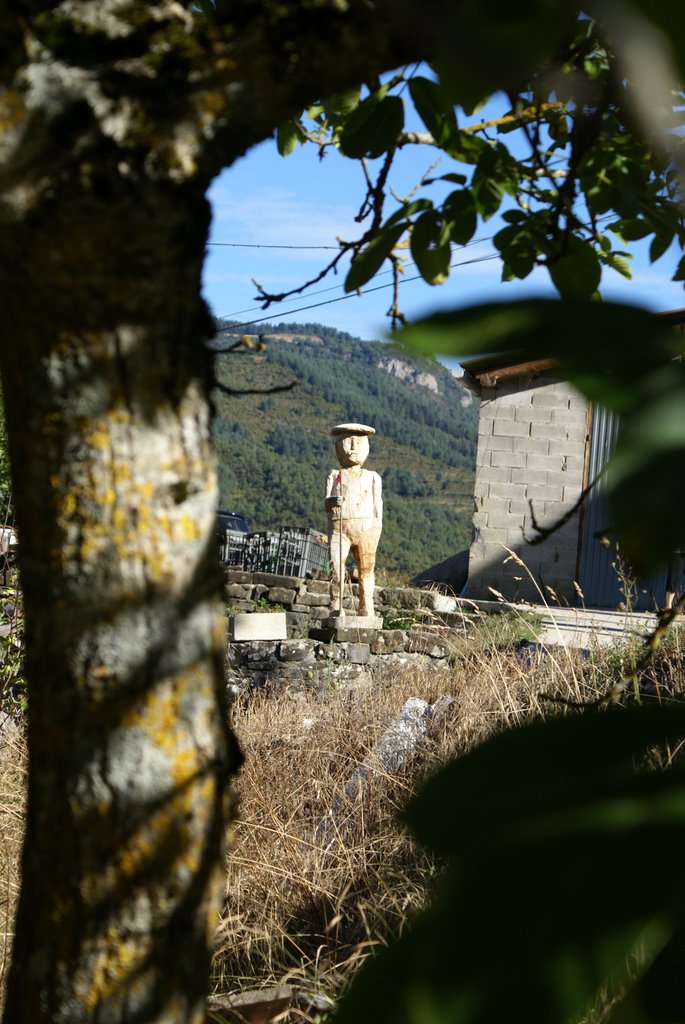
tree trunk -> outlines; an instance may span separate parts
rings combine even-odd
[[[199,19],[190,0],[0,2],[0,296],[4,333],[0,357],[13,468],[28,651],[30,782],[22,887],[5,1015],[8,1024],[150,1024],[202,1022],[211,933],[222,890],[221,854],[228,776],[238,763],[224,704],[224,626],[216,541],[217,485],[209,438],[207,335],[211,329],[199,288],[209,217],[204,191],[214,175],[308,102],[420,52],[412,1],[264,0],[219,5],[215,20]]]
[[[228,729],[224,692],[224,622],[216,540],[217,478],[208,441],[207,365],[204,343],[209,324],[198,294],[208,209],[199,189],[156,186],[111,189],[97,197],[90,184],[45,207],[26,224],[0,232],[0,256],[6,269],[0,289],[5,335],[2,356],[20,543],[21,576],[25,596],[31,771],[22,889],[5,1019],[12,1022],[179,1022],[203,1020],[209,944],[222,884],[220,851],[226,818],[226,780],[237,761]]]

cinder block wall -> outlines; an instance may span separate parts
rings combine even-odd
[[[551,370],[533,376],[527,375],[504,380],[495,388],[482,388],[475,486],[474,539],[470,553],[468,596],[475,598],[493,598],[492,589],[510,600],[540,601],[540,587],[549,601],[551,586],[561,602],[575,603],[574,581],[578,549],[579,513],[541,545],[529,545],[524,538],[533,534],[530,501],[538,524],[546,527],[557,521],[577,501],[582,489],[588,414],[588,401]],[[526,569],[509,556],[503,545],[510,549],[525,563]]]

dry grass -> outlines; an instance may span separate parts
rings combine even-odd
[[[477,620],[453,635],[451,660],[446,672],[398,672],[394,678],[369,678],[355,689],[308,697],[261,690],[233,706],[233,721],[246,757],[237,782],[239,805],[227,867],[227,904],[218,929],[213,981],[214,991],[223,994],[286,982],[336,997],[365,956],[400,932],[429,896],[441,867],[403,831],[397,816],[422,778],[451,758],[461,756],[495,732],[537,716],[563,711],[563,706],[545,701],[550,693],[567,701],[592,701],[632,668],[637,653],[630,643],[608,651],[541,653],[538,648],[520,643],[532,627],[524,617],[505,615]],[[0,970],[6,972],[18,882],[17,864],[23,824],[26,756],[22,729],[9,729],[0,736],[0,914]],[[372,775],[363,798],[346,802],[341,796],[346,783],[409,698],[420,697],[432,704],[445,693],[455,699],[448,714],[432,726],[416,757],[397,773]],[[680,632],[676,630],[642,681],[653,689],[685,690]]]
[[[218,931],[214,983],[215,991],[225,994],[249,987],[291,982],[335,997],[370,950],[399,933],[428,896],[440,868],[398,824],[398,814],[422,778],[448,760],[462,755],[496,731],[538,716],[561,712],[563,704],[549,704],[546,694],[571,702],[596,700],[633,664],[636,650],[629,644],[607,651],[542,653],[534,646],[521,646],[520,637],[530,632],[530,621],[508,615],[479,620],[453,638],[451,666],[446,673],[400,674],[352,692],[292,700],[282,693],[261,692],[234,707],[233,720],[246,757],[237,785],[240,800],[227,872],[227,908]],[[431,732],[414,761],[395,776],[375,776],[363,799],[348,804],[341,797],[345,784],[410,696],[433,702],[444,693],[455,698],[448,716]],[[653,669],[662,684],[667,679],[681,689],[682,653],[677,642]],[[331,807],[341,806],[332,826],[325,824]]]
[[[24,828],[24,814],[27,766],[26,746],[24,728],[0,711],[0,1015],[4,1001],[5,985],[12,943],[14,914],[19,890],[19,858]]]

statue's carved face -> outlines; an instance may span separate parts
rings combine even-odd
[[[369,454],[369,441],[368,436],[364,435],[351,434],[340,437],[336,440],[336,453],[341,466],[345,468],[358,465],[362,466]]]

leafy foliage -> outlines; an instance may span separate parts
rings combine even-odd
[[[506,732],[453,763],[427,783],[406,811],[407,820],[420,840],[448,863],[433,905],[414,924],[402,942],[381,954],[355,985],[338,1018],[342,1024],[362,1018],[404,1024],[488,1023],[499,1019],[526,1020],[536,1024],[560,1024],[583,1014],[603,980],[622,975],[628,951],[641,940],[649,961],[671,939],[680,916],[685,892],[676,872],[648,870],[656,850],[678,849],[685,838],[685,778],[681,762],[664,773],[652,770],[644,755],[653,745],[679,742],[685,734],[685,708],[681,705],[617,709],[608,713],[568,716]],[[614,874],[628,858],[631,866],[628,892]],[[681,1021],[684,1008],[682,990],[677,1000],[677,1015],[656,1018]]]
[[[682,244],[685,236],[678,198],[678,164],[668,156],[683,145],[678,131],[683,116],[673,116],[661,146],[635,132],[636,111],[644,114],[643,84],[639,78],[620,74],[621,47],[639,49],[643,42],[639,24],[624,17],[619,7],[597,19],[575,18],[572,5],[567,5],[563,17],[554,3],[554,29],[540,35],[540,17],[550,18],[546,1],[541,0],[512,20],[508,11],[487,42],[500,61],[463,62],[459,71],[438,52],[428,75],[411,66],[361,92],[346,93],[346,102],[316,103],[279,133],[279,149],[286,155],[300,141],[311,140],[323,150],[330,145],[349,158],[380,161],[376,179],[371,177],[363,210],[373,218],[361,238],[342,247],[353,256],[345,286],[349,292],[363,287],[387,260],[398,282],[408,249],[424,281],[435,286],[449,276],[454,245],[467,245],[481,223],[499,214],[506,225],[495,233],[494,242],[502,257],[502,280],[527,277],[535,267],[545,268],[562,298],[591,298],[598,295],[605,268],[630,277],[629,242],[651,237],[650,258],[657,261],[675,240]],[[398,198],[387,186],[390,167],[405,147],[419,143],[434,147],[465,169],[462,174],[425,175],[406,199]],[[491,121],[472,120],[468,112],[496,88],[505,89],[511,108]],[[521,56],[534,50],[540,54],[533,77],[519,77]],[[675,109],[685,101],[682,92],[674,86],[674,94],[660,97]],[[513,57],[511,32],[526,39],[521,55]],[[456,179],[460,188],[445,195],[445,182]],[[391,309],[394,320],[403,320],[398,305]],[[619,60],[612,57],[611,44],[619,45]],[[525,63],[525,76],[535,65]]]

